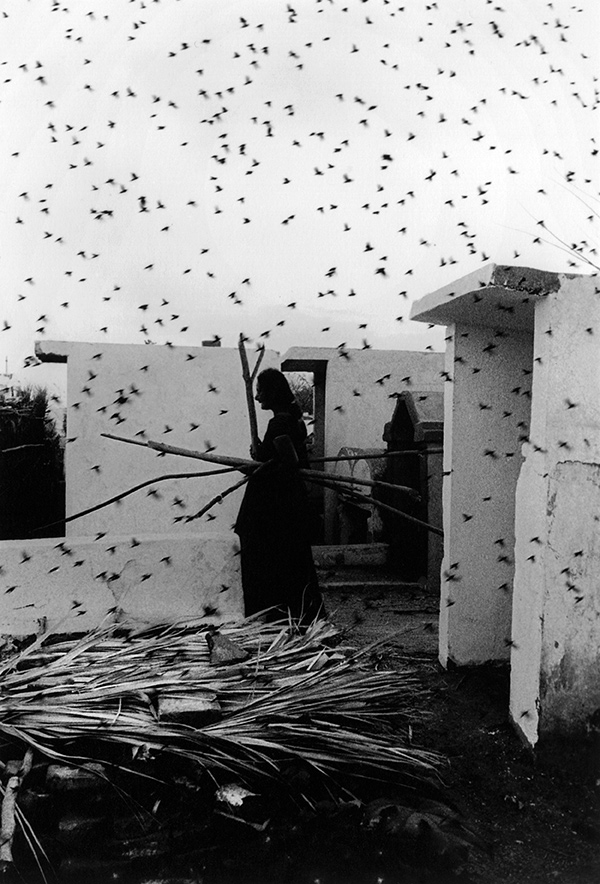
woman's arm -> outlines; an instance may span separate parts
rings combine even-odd
[[[277,450],[274,443],[276,438],[280,436],[289,436],[292,440],[296,422],[291,415],[285,413],[275,414],[269,422],[264,438],[255,452],[251,447],[251,456],[255,459],[263,462],[278,457]]]

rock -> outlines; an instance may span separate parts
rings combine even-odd
[[[160,693],[158,699],[158,716],[160,721],[174,722],[198,728],[214,722],[220,720],[222,711],[221,706],[215,694],[205,693],[191,694]]]
[[[231,640],[217,632],[215,633],[207,632],[206,639],[210,652],[210,663],[213,665],[219,665],[246,660],[250,656],[248,652]]]
[[[2,772],[2,778],[5,782],[13,776],[19,775],[22,765],[22,759],[9,759],[6,763]]]
[[[216,791],[215,796],[217,800],[231,806],[241,807],[246,797],[255,797],[258,793],[250,792],[238,784],[232,783],[221,787]]]

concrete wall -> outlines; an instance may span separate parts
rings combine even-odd
[[[281,360],[282,367],[299,364],[326,363],[325,442],[325,455],[336,455],[344,445],[359,448],[385,448],[382,438],[385,422],[391,420],[395,403],[392,394],[413,388],[426,391],[444,389],[441,375],[444,365],[444,354],[396,350],[351,349],[346,351],[347,357],[340,356],[340,351],[333,348],[311,348],[295,347],[285,352]]]
[[[584,733],[589,716],[600,706],[600,543],[600,306],[595,278],[562,276],[560,289],[537,303],[535,321],[535,353],[530,445],[525,446],[526,457],[517,488],[515,587],[513,610],[513,646],[511,656],[511,715],[529,744],[550,735]]]
[[[108,615],[154,622],[206,615],[213,620],[243,615],[236,537],[232,530],[244,489],[234,492],[208,516],[187,523],[184,519],[241,478],[238,472],[207,478],[181,478],[156,482],[119,502],[69,523],[63,546],[60,540],[0,541],[0,633],[25,634],[43,627],[64,632],[92,628]],[[104,345],[47,341],[36,345],[37,355],[48,361],[67,361],[66,516],[98,504],[138,484],[165,474],[209,471],[215,466],[194,459],[158,455],[152,450],[102,438],[104,431],[139,440],[148,439],[203,451],[209,446],[221,454],[248,457],[250,436],[238,349],[165,347],[137,345]],[[278,366],[277,354],[267,351],[261,366]],[[259,430],[264,431],[269,415],[259,410]],[[249,354],[253,366],[256,354]]]
[[[427,458],[427,474],[428,504],[427,521],[433,526],[443,527],[443,454],[429,454]],[[437,534],[429,533],[427,553],[428,561],[427,567],[428,587],[436,591],[440,589],[441,583],[441,564],[443,560],[443,537]]]
[[[600,544],[600,303],[596,278],[492,264],[430,295],[413,307],[413,318],[453,326],[446,370],[454,377],[447,387],[445,435],[445,600],[442,604],[440,654],[443,662],[473,663],[504,658],[510,647],[511,677],[510,714],[528,745],[550,737],[582,735],[600,707]],[[513,580],[512,623],[506,605]]]
[[[442,566],[440,622],[440,660],[445,667],[450,661],[458,665],[478,664],[491,660],[508,659],[510,652],[512,589],[514,570],[514,538],[515,490],[521,462],[521,440],[527,437],[529,427],[531,374],[533,359],[531,334],[511,330],[498,337],[491,328],[462,325],[448,327],[446,359],[447,384],[445,401],[443,510],[444,514],[444,554]]]
[[[0,542],[1,633],[24,634],[44,628],[66,632],[91,628],[107,616],[153,622],[205,615],[216,620],[243,613],[236,540],[232,529],[244,490],[236,491],[206,517],[186,523],[185,519],[240,478],[239,472],[211,478],[177,478],[153,483],[126,498],[68,523],[66,539]],[[46,361],[67,362],[66,514],[70,517],[139,484],[166,474],[208,471],[212,465],[182,457],[162,456],[149,449],[103,438],[104,432],[144,441],[150,439],[181,447],[245,457],[249,447],[247,410],[237,349],[167,347],[46,341],[36,344],[37,356]],[[351,351],[343,363],[335,349],[327,354],[326,453],[337,453],[344,444],[357,442],[360,447],[383,447],[381,435],[394,407],[390,394],[407,386],[406,375],[418,377],[420,389],[439,389],[442,355],[410,353]],[[267,351],[261,367],[279,366],[278,355]],[[258,410],[259,432],[263,433],[270,414]]]
[[[81,538],[5,541],[0,544],[2,567],[0,578],[0,634],[25,635],[46,631],[60,633],[82,632],[96,627],[106,619],[144,623],[168,622],[201,617],[211,624],[244,616],[237,550],[233,535],[188,534],[172,535],[107,536],[101,539]]]

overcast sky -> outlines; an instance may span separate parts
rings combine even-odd
[[[34,0],[0,0],[2,86],[0,108],[1,203],[0,208],[0,368],[36,383],[48,369],[21,369],[38,338],[196,346],[215,335],[233,347],[240,332],[283,353],[291,345],[444,349],[443,332],[408,320],[411,302],[490,261],[582,273],[595,272],[598,261],[598,43],[600,12],[597,0],[546,3],[539,0],[403,0],[188,0]]]

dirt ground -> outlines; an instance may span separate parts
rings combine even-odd
[[[444,671],[437,661],[437,599],[422,586],[414,585],[398,590],[392,587],[328,591],[325,598],[329,615],[345,634],[344,643],[363,649],[369,665],[378,670],[411,670],[422,685],[423,718],[413,722],[412,745],[441,753],[448,759],[442,773],[445,788],[438,800],[460,812],[459,830],[476,832],[466,863],[462,854],[457,865],[439,864],[439,841],[406,839],[404,823],[395,830],[394,797],[377,784],[357,802],[324,800],[330,793],[314,793],[318,811],[300,812],[278,793],[251,792],[238,813],[214,813],[213,788],[182,763],[167,760],[156,770],[157,780],[132,778],[108,794],[117,810],[94,810],[87,793],[73,793],[74,809],[59,796],[55,805],[40,802],[40,835],[46,834],[51,861],[60,872],[54,881],[95,884],[118,881],[124,884],[386,884],[595,884],[600,881],[600,751],[590,744],[564,745],[533,753],[524,748],[508,719],[508,669],[502,665]],[[25,872],[18,866],[15,877],[0,876],[8,884],[42,882],[31,861]],[[91,809],[103,826],[108,819],[111,833],[103,848],[93,829],[85,830]],[[160,808],[156,824],[142,831],[133,806]],[[305,777],[307,772],[292,765],[283,780]],[[44,798],[43,789],[32,783],[31,799]],[[121,808],[122,795],[127,795],[127,813]],[[81,816],[82,831],[71,826]],[[54,817],[63,821],[57,835]],[[406,720],[398,724],[406,737]],[[375,831],[364,820],[375,819]]]
[[[534,754],[524,748],[508,719],[509,676],[507,667],[490,666],[466,670],[444,671],[437,661],[437,610],[434,598],[417,590],[401,597],[375,593],[365,599],[357,593],[328,597],[328,606],[334,619],[347,630],[355,643],[363,647],[385,635],[389,642],[371,653],[372,664],[379,669],[414,668],[428,691],[426,724],[414,729],[414,743],[444,753],[450,761],[444,776],[450,796],[471,825],[493,843],[493,856],[472,852],[466,880],[479,884],[595,884],[600,880],[600,753],[597,745],[556,746]]]

